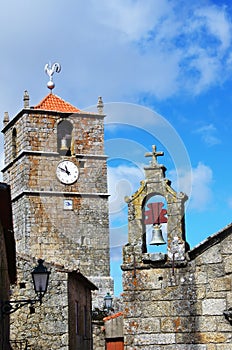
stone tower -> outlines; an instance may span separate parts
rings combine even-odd
[[[108,203],[106,157],[104,153],[104,115],[100,104],[99,113],[86,113],[73,106],[51,92],[40,102],[33,107],[29,107],[29,95],[25,91],[24,98],[24,108],[10,121],[7,112],[4,117],[4,139],[5,165],[3,171],[3,180],[11,186],[14,228],[17,252],[38,258],[43,258],[46,262],[58,264],[69,270],[78,270],[99,288],[99,294],[102,298],[107,292],[113,292],[113,284],[110,274]]]

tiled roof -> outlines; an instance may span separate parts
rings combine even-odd
[[[80,110],[74,106],[67,102],[62,99],[56,95],[49,93],[45,98],[40,101],[40,103],[35,106],[34,105],[34,109],[47,110],[61,112],[73,113],[80,112]]]
[[[123,316],[123,312],[120,312],[116,313],[112,315],[107,316],[103,318],[103,321],[107,321],[118,317]]]

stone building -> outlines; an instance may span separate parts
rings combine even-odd
[[[184,211],[184,203],[187,198],[183,193],[177,193],[172,189],[171,184],[165,177],[165,167],[157,162],[157,157],[163,155],[153,146],[152,152],[146,155],[152,157],[150,164],[144,168],[145,172],[145,178],[137,192],[127,199],[128,205],[128,243],[124,246],[122,267],[123,273],[124,334],[125,349],[162,350],[225,350],[232,349],[232,338],[231,334],[232,318],[232,286],[231,282],[232,272],[232,224],[226,227],[197,246],[190,250],[185,238]],[[166,241],[165,252],[160,248]],[[156,244],[159,248],[153,248]],[[152,237],[148,236],[152,233]]]
[[[9,315],[4,313],[5,309],[4,303],[10,299],[10,284],[16,283],[16,266],[15,243],[13,231],[12,213],[11,202],[10,189],[8,185],[4,183],[0,183],[0,350],[9,350],[10,348],[9,340],[10,336],[9,321]]]
[[[63,305],[68,296],[67,292],[73,276],[77,279],[81,276],[89,281],[88,290],[98,289],[93,298],[93,307],[102,307],[103,299],[107,292],[113,293],[113,281],[110,275],[109,235],[108,201],[106,157],[104,153],[104,122],[103,105],[100,97],[98,105],[98,113],[88,113],[80,110],[51,92],[37,105],[30,107],[29,96],[25,90],[24,99],[24,107],[14,118],[10,120],[7,112],[4,116],[4,126],[3,130],[4,138],[5,165],[2,171],[4,181],[11,186],[14,228],[19,268],[23,265],[21,258],[25,256],[36,260],[41,257],[46,263],[52,266],[61,265],[65,271],[70,271],[65,275],[64,290],[59,290],[58,294],[60,302],[66,311],[65,319],[70,321],[70,328],[72,323],[68,315],[68,304]],[[58,348],[56,343],[53,348],[45,344],[43,339],[43,345],[38,344],[32,349],[75,349],[76,343],[66,343]],[[23,273],[19,276],[24,283],[25,277]],[[92,349],[90,344],[82,349]],[[75,271],[80,271],[78,277]],[[69,309],[70,314],[74,309]],[[67,334],[62,336],[69,338]]]

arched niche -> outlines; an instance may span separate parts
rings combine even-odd
[[[72,138],[73,136],[72,130],[73,132],[73,126],[71,122],[67,120],[62,120],[58,123],[57,128],[57,151],[62,155],[70,156],[74,153],[73,146],[73,142]]]
[[[12,133],[12,154],[13,158],[15,158],[17,154],[17,132],[16,128],[13,128]]]
[[[142,209],[142,228],[143,232],[142,241],[142,249],[143,253],[156,251],[167,250],[167,223],[168,219],[167,214],[167,203],[165,197],[157,193],[151,193],[144,198]],[[151,244],[152,241],[154,243],[154,230],[160,230],[161,238],[163,238],[163,244],[161,244],[162,239],[156,242],[158,244]]]

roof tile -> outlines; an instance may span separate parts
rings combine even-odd
[[[79,112],[81,111],[77,108],[56,95],[49,93],[46,97],[39,102],[40,103],[35,106],[34,105],[34,109],[46,110],[53,111],[73,113]]]
[[[103,320],[104,322],[118,317],[123,316],[123,312],[117,312],[119,313],[115,313],[115,314],[104,317]]]

